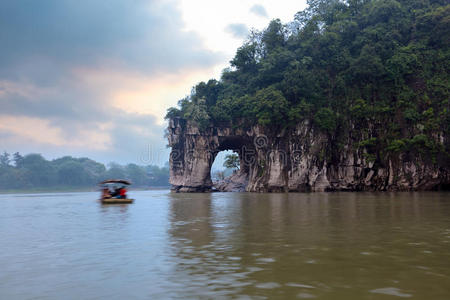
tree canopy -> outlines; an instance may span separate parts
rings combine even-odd
[[[226,155],[223,165],[225,168],[230,169],[239,169],[240,165],[240,163],[239,156],[235,153],[231,154]]]
[[[4,152],[0,157],[0,190],[42,189],[65,188],[91,188],[101,181],[108,179],[125,179],[129,180],[137,187],[168,186],[169,170],[167,166],[161,168],[157,166],[139,166],[135,164],[130,164],[123,166],[112,162],[107,169],[103,164],[87,158],[76,158],[68,156],[48,161],[41,154],[30,154],[23,156],[17,152],[13,154],[12,159],[10,153]]]
[[[367,146],[368,155],[378,155],[394,154],[400,151],[413,151],[431,159],[448,159],[449,144],[442,145],[440,136],[448,136],[450,128],[450,82],[449,78],[450,60],[450,4],[445,0],[308,0],[309,8],[297,13],[293,21],[285,25],[278,20],[272,20],[265,30],[252,32],[246,41],[237,51],[228,68],[224,70],[221,79],[202,82],[194,87],[190,96],[180,101],[178,108],[172,108],[168,111],[167,118],[181,117],[195,122],[202,128],[226,123],[235,126],[250,126],[258,124],[277,130],[294,126],[307,118],[317,129],[326,133],[337,142],[348,137],[351,129],[375,143],[374,147]],[[369,134],[368,127],[379,128]]]

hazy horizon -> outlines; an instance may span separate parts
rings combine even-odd
[[[221,70],[226,66],[246,37],[250,28],[263,29],[274,17],[286,22],[292,20],[295,13],[305,8],[307,1],[229,1],[225,3],[212,3],[206,0],[196,1],[178,0],[156,1],[139,0],[134,2],[97,0],[88,3],[70,0],[58,1],[47,0],[36,2],[5,0],[0,13],[0,41],[3,46],[0,50],[0,101],[2,108],[0,115],[0,151],[28,153],[39,153],[49,160],[62,156],[87,157],[103,163],[112,162],[163,165],[168,159],[169,153],[164,136],[165,122],[163,118],[167,109],[189,94],[192,86],[201,81],[220,77]]]

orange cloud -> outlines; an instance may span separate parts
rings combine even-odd
[[[214,66],[216,67],[205,69],[186,69],[181,72],[175,73],[161,73],[157,75],[149,77],[139,73],[128,71],[117,71],[97,69],[88,70],[88,69],[76,70],[76,74],[87,84],[101,93],[105,93],[103,98],[108,99],[108,105],[128,113],[146,114],[155,116],[158,124],[163,125],[167,108],[176,105],[179,100],[189,94],[192,87],[199,82],[208,80],[212,74],[218,74],[223,66]]]
[[[43,144],[60,147],[69,147],[82,148],[90,150],[107,150],[111,143],[110,136],[104,132],[104,131],[112,126],[109,124],[100,124],[99,130],[82,129],[78,130],[71,135],[64,132],[59,128],[51,125],[50,121],[43,119],[37,118],[0,115],[0,130],[5,132],[11,134],[11,138],[15,141],[27,142]]]

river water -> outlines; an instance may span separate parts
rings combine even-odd
[[[203,194],[172,194],[167,191],[131,192],[136,201],[131,205],[102,205],[96,201],[97,193],[65,193],[26,195],[0,195],[0,299],[267,299],[315,298],[320,299],[450,299],[450,193],[346,193],[268,194],[223,193]]]

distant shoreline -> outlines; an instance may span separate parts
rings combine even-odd
[[[95,192],[99,191],[99,188],[89,187],[84,188],[80,187],[81,188],[50,188],[22,189],[0,190],[0,195],[11,194],[30,194],[51,193],[63,193],[86,192]],[[170,186],[161,186],[159,187],[142,187],[130,188],[129,190],[133,192],[134,191],[158,190],[162,190],[166,189],[170,190]]]

